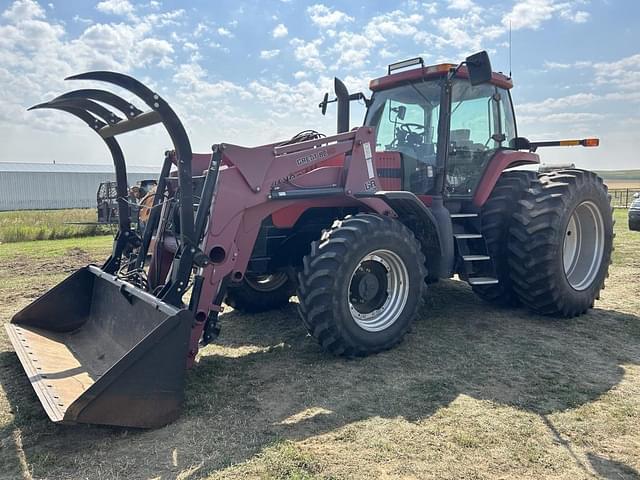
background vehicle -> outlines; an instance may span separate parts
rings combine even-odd
[[[119,228],[112,254],[102,267],[84,267],[15,316],[8,328],[10,339],[51,420],[151,427],[175,419],[183,393],[184,366],[193,364],[200,344],[211,342],[219,334],[217,319],[223,300],[252,311],[281,306],[296,287],[301,318],[310,333],[325,350],[338,355],[361,356],[391,348],[401,341],[418,312],[428,282],[457,275],[485,300],[509,304],[520,302],[537,313],[568,318],[589,310],[603,285],[609,267],[613,233],[610,203],[602,180],[591,172],[571,168],[539,174],[512,168],[538,164],[537,147],[568,145],[596,146],[597,139],[544,142],[531,142],[517,134],[510,94],[511,79],[492,71],[487,54],[481,51],[461,64],[425,66],[420,58],[389,65],[388,75],[371,81],[372,98],[350,93],[337,79],[338,134],[329,137],[307,130],[287,141],[251,148],[227,144],[214,144],[211,154],[193,154],[182,124],[164,99],[131,77],[111,72],[90,72],[70,78],[111,82],[136,94],[150,109],[147,113],[103,90],[77,90],[35,107],[68,111],[96,129],[111,152],[116,170]],[[176,148],[166,154],[148,221],[141,237],[131,228],[126,193],[126,166],[115,135],[162,122]],[[368,108],[363,127],[349,131],[349,101],[364,98]],[[122,111],[126,120],[107,110],[103,104]]]
[[[629,208],[628,217],[628,221],[629,229],[632,230],[640,231],[640,195],[635,193],[634,197],[635,197]]]
[[[97,220],[99,224],[118,224],[118,203],[117,182],[101,182],[97,192]],[[154,192],[157,184],[157,180],[144,180],[136,183],[129,191],[127,197],[130,207],[130,211],[129,215],[134,223],[138,223],[139,219],[139,212],[143,212],[143,220],[148,217],[148,213],[144,207],[144,200],[150,193]]]

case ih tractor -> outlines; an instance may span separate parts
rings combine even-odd
[[[135,94],[149,109],[145,112],[107,90],[79,89],[32,108],[52,108],[74,114],[103,138],[114,160],[119,196],[119,227],[110,256],[102,266],[85,266],[17,314],[7,326],[9,336],[34,389],[51,420],[154,428],[176,418],[182,398],[185,368],[193,364],[200,345],[213,341],[218,334],[217,318],[224,302],[238,309],[252,312],[283,306],[297,290],[300,316],[309,333],[326,351],[351,358],[389,349],[401,341],[415,317],[429,283],[456,275],[485,300],[503,304],[521,304],[539,314],[562,318],[580,315],[593,306],[606,278],[612,249],[612,216],[606,187],[595,174],[577,168],[541,173],[513,168],[540,163],[536,148],[555,145],[597,146],[597,139],[535,143],[518,136],[510,95],[511,79],[492,71],[486,52],[477,53],[458,65],[425,66],[420,58],[391,65],[386,76],[371,81],[372,98],[349,93],[337,79],[338,134],[326,137],[308,130],[289,140],[251,148],[219,143],[213,146],[211,154],[193,154],[184,127],[164,99],[133,78],[113,72],[90,72],[70,78],[112,83]],[[126,166],[116,135],[160,123],[166,128],[175,148],[166,153],[149,218],[141,236],[132,230],[128,215]],[[368,106],[364,126],[349,131],[349,101],[363,98]],[[325,96],[323,112],[331,101]]]

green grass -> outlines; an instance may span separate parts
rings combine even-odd
[[[68,223],[81,222],[96,222],[96,209],[69,209],[67,210],[32,211],[0,212],[0,243],[6,243],[37,240],[49,240],[103,235],[109,232],[108,227],[93,225],[72,225]]]
[[[106,256],[111,247],[113,240],[112,235],[101,235],[99,236],[76,238],[71,238],[60,240],[26,241],[0,244],[0,263],[10,262],[18,257],[24,257],[33,260],[40,260],[50,258],[63,258],[71,252],[78,251],[82,251],[93,257],[97,257]]]

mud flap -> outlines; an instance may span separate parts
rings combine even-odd
[[[85,423],[150,428],[164,425],[177,418],[184,393],[185,368],[193,316],[189,310],[180,310],[127,283],[121,281],[93,265],[79,270],[14,316],[10,324],[6,325],[9,337],[34,390],[51,420],[60,423]]]

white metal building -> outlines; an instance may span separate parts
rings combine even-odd
[[[0,162],[0,211],[81,208],[95,208],[98,186],[102,182],[115,180],[114,165],[59,164],[4,162]],[[128,181],[130,186],[141,180],[158,178],[160,167],[131,166],[127,166]]]

